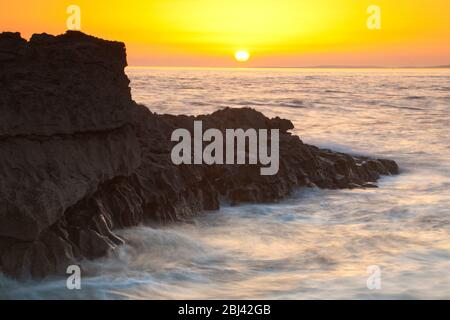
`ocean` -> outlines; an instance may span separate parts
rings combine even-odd
[[[354,154],[389,158],[397,161],[401,169],[400,176],[381,178],[378,189],[337,190],[300,189],[280,203],[233,206],[224,205],[219,211],[201,214],[191,222],[156,228],[142,226],[118,232],[131,241],[109,257],[85,263],[86,272],[82,276],[82,290],[67,290],[66,279],[49,278],[43,281],[17,281],[0,276],[0,298],[27,299],[348,299],[450,299],[450,69],[251,69],[127,68],[131,83],[133,98],[157,113],[194,114],[210,113],[223,107],[252,107],[267,115],[290,119],[296,127],[293,133],[298,134],[304,142]],[[372,286],[374,277],[378,286]]]

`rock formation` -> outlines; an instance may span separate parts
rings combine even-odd
[[[132,101],[128,79],[124,72],[126,57],[124,44],[102,40],[76,32],[69,32],[61,36],[35,35],[27,42],[17,33],[0,33],[0,182],[0,271],[15,277],[41,277],[51,274],[64,274],[67,266],[85,258],[91,259],[103,256],[127,240],[116,236],[113,230],[151,221],[164,223],[184,220],[201,211],[218,209],[221,201],[228,201],[234,204],[245,202],[271,202],[280,200],[297,187],[350,188],[370,186],[382,175],[399,173],[394,161],[353,156],[320,149],[303,143],[300,138],[288,132],[294,127],[290,121],[277,118],[271,119],[252,109],[226,109],[198,117],[158,115]],[[169,156],[173,144],[170,140],[172,130],[180,128],[192,129],[194,120],[202,120],[206,128],[280,129],[280,170],[276,176],[260,176],[259,165],[173,165]]]

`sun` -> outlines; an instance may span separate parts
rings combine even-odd
[[[250,56],[250,55],[247,51],[243,50],[242,50],[235,52],[235,59],[239,62],[245,62],[249,60]]]

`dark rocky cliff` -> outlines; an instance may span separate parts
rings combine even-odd
[[[68,32],[62,36],[36,35],[28,42],[15,33],[0,34],[0,195],[0,270],[15,277],[31,276],[40,277],[51,274],[64,274],[68,265],[86,258],[90,259],[103,256],[125,241],[114,234],[115,229],[133,226],[147,221],[166,222],[181,221],[201,211],[218,209],[221,199],[234,203],[278,201],[297,187],[346,188],[362,187],[384,175],[399,173],[395,161],[357,157],[321,149],[305,144],[297,137],[287,132],[294,127],[289,120],[269,119],[253,109],[227,109],[199,117],[158,115],[133,102],[130,94],[129,81],[124,72],[126,61],[125,47],[123,43],[105,41],[76,32]],[[194,120],[202,120],[205,128],[255,128],[280,129],[280,170],[276,176],[261,176],[257,165],[173,165],[170,158],[172,130],[179,128],[192,129]]]

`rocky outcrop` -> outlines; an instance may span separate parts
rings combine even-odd
[[[125,47],[121,43],[105,41],[76,32],[69,32],[62,36],[36,35],[28,42],[15,33],[0,34],[0,109],[3,115],[0,121],[0,267],[3,272],[18,277],[30,275],[36,277],[65,272],[67,265],[85,258],[91,259],[103,256],[127,240],[116,236],[113,230],[151,221],[165,223],[184,220],[201,211],[218,209],[221,201],[228,201],[234,204],[245,202],[271,202],[280,200],[297,187],[352,188],[371,186],[382,174],[398,174],[398,167],[394,161],[353,156],[320,149],[303,143],[300,138],[288,132],[294,127],[290,121],[277,118],[271,119],[252,109],[226,109],[198,117],[158,115],[133,102],[130,95],[129,81],[124,72],[126,64]],[[194,120],[201,120],[205,128],[280,129],[280,169],[276,176],[260,176],[259,165],[172,165],[170,155],[173,144],[170,140],[173,129],[184,128],[192,131]]]
[[[6,272],[20,275],[27,273],[31,266],[38,265],[41,271],[32,273],[40,275],[48,269],[42,261],[46,261],[48,255],[73,257],[68,251],[63,255],[57,252],[71,250],[64,235],[49,234],[49,229],[64,217],[66,212],[83,199],[95,193],[101,185],[118,177],[128,177],[140,166],[141,152],[132,122],[132,104],[128,79],[123,71],[126,64],[125,45],[115,42],[109,42],[73,32],[60,36],[34,35],[28,43],[16,33],[5,33],[0,36],[0,146],[0,244],[1,266]]]
[[[69,32],[64,35],[56,37],[44,34],[35,35],[27,42],[17,33],[2,33],[0,40],[0,67],[1,73],[0,84],[0,137],[28,135],[50,136],[71,134],[83,132],[94,132],[117,129],[130,122],[130,107],[131,97],[128,79],[123,71],[127,63],[124,43],[106,41],[83,35],[77,32]]]

